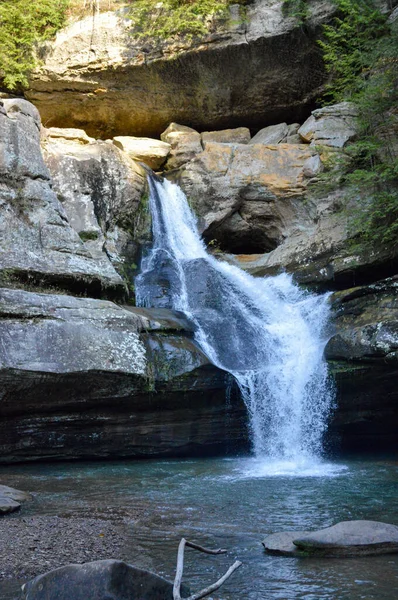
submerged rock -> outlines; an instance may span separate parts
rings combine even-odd
[[[320,557],[342,557],[363,556],[385,554],[398,552],[398,526],[369,520],[342,521],[331,527],[312,532],[288,532],[272,534],[266,537],[263,542],[266,551],[274,554]]]
[[[151,572],[137,568],[124,562],[116,560],[102,560],[80,565],[69,565],[49,572],[37,577],[23,586],[21,600],[46,600],[56,598],[60,600],[108,600],[159,600],[173,600],[173,583],[166,580]],[[184,589],[184,598],[187,594],[187,588]]]

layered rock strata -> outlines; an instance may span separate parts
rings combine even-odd
[[[212,365],[193,341],[191,327],[184,317],[167,310],[122,307],[106,301],[60,295],[31,293],[20,290],[0,289],[0,296],[0,441],[1,463],[45,459],[204,455],[237,451],[247,444],[246,411],[236,391],[232,392],[230,403],[226,403],[226,388],[232,384],[230,376]]]
[[[367,286],[362,286],[333,294],[331,300],[335,315],[334,320],[335,332],[329,341],[325,351],[335,378],[337,387],[337,409],[331,426],[331,432],[345,449],[366,449],[370,451],[394,448],[396,444],[396,434],[398,426],[397,396],[398,360],[398,276]]]
[[[193,40],[178,36],[163,42],[137,36],[127,12],[106,12],[72,24],[58,34],[56,40],[47,47],[44,65],[32,75],[26,97],[37,106],[47,126],[82,127],[92,136],[103,138],[119,135],[147,136],[156,137],[174,120],[200,130],[221,129],[243,125],[258,129],[266,124],[305,119],[326,78],[320,52],[316,42],[319,25],[327,20],[335,9],[332,4],[321,1],[311,2],[311,15],[304,30],[296,19],[285,15],[282,0],[254,0],[243,9],[238,5],[232,6],[226,19],[213,23],[208,35]]]

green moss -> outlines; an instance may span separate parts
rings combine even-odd
[[[98,233],[94,231],[83,231],[79,233],[79,235],[80,239],[84,242],[89,241],[93,241],[98,239]]]

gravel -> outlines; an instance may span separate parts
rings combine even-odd
[[[125,560],[122,549],[125,544],[127,533],[126,520],[121,516],[116,515],[112,518],[41,516],[26,517],[19,515],[0,518],[0,580],[16,578],[20,580],[28,579],[52,569],[72,563],[78,563],[111,558]]]

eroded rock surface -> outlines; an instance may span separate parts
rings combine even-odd
[[[89,138],[83,130],[50,128],[44,131],[42,142],[44,158],[52,177],[54,190],[68,216],[71,225],[81,238],[93,256],[109,259],[119,274],[128,279],[136,270],[141,246],[150,239],[150,217],[147,204],[148,195],[145,170],[124,152],[113,144]]]
[[[330,3],[319,0],[311,4],[311,16],[304,30],[295,19],[284,15],[282,0],[254,0],[243,12],[238,4],[231,7],[230,17],[214,26],[207,36],[192,41],[182,38],[160,43],[151,39],[137,40],[125,12],[117,13],[108,12],[74,23],[58,34],[56,40],[48,46],[44,65],[32,75],[27,97],[38,107],[46,126],[83,127],[90,136],[103,138],[124,135],[158,137],[171,121],[177,121],[199,130],[222,129],[242,126],[260,128],[267,124],[306,118],[312,103],[319,95],[325,76],[321,55],[316,43],[319,24],[325,21],[336,8]]]
[[[178,456],[233,451],[246,444],[246,411],[235,390],[228,406],[225,401],[225,388],[232,381],[229,375],[213,366],[192,340],[191,325],[181,316],[168,311],[121,307],[107,301],[50,294],[37,294],[20,290],[2,289],[0,295],[0,416],[0,453],[2,462],[42,459],[120,456]]]
[[[199,224],[204,236],[207,241],[215,240],[220,246],[234,252],[244,251],[248,252],[270,251],[283,241],[299,223],[312,225],[303,197],[307,187],[307,179],[304,174],[303,169],[307,160],[316,154],[315,150],[306,145],[227,144],[212,142],[206,142],[205,150],[181,169],[178,179],[196,213],[200,218]]]
[[[41,154],[40,145],[40,119],[36,107],[21,99],[0,101],[0,285],[41,287],[48,286],[57,288],[89,293],[96,296],[124,297],[125,285],[105,254],[93,256],[77,233],[71,226],[65,211],[52,188],[50,174]]]

